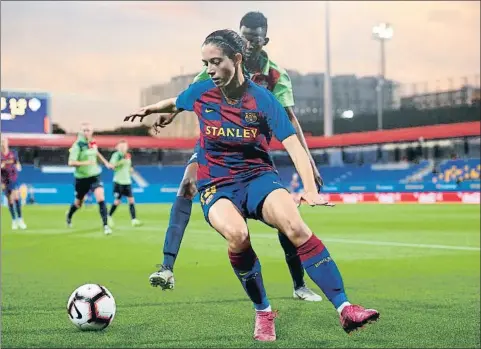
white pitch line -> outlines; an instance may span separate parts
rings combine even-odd
[[[364,240],[338,239],[334,238],[326,238],[321,240],[323,241],[335,243],[354,244],[359,244],[377,246],[409,247],[417,248],[432,249],[456,250],[475,251],[481,251],[481,247],[461,246],[440,245],[434,244],[420,244],[410,243],[396,242]],[[265,232],[253,234],[254,238],[256,237],[277,239],[277,234]],[[210,234],[215,233],[214,230],[196,229],[192,229],[195,233]],[[139,228],[131,228],[134,230],[140,229],[145,230],[160,230],[157,228],[141,227]],[[129,228],[121,228],[118,230],[126,230]]]
[[[404,247],[408,247],[430,249],[460,250],[473,251],[481,251],[481,247],[461,246],[426,244],[409,243],[397,242],[381,241],[365,240],[340,239],[336,238],[321,238],[322,241],[335,243],[354,244],[359,244],[377,246],[385,246]],[[266,238],[277,238],[277,234],[269,234],[263,233],[254,235],[255,236],[260,236]]]
[[[477,251],[481,251],[481,247],[459,246],[440,245],[428,244],[418,244],[410,243],[394,242],[372,241],[355,240],[343,239],[331,239],[323,239],[323,241],[336,243],[359,244],[379,246],[411,247],[415,248],[434,249],[454,250]]]
[[[481,252],[481,247],[465,246],[441,245],[433,244],[423,244],[398,242],[363,240],[342,239],[334,238],[326,238],[321,240],[323,241],[332,243],[351,244],[356,244],[376,246],[408,247],[414,248],[431,249],[456,250],[469,251],[474,251]],[[27,229],[29,230],[15,232],[15,234],[25,234],[46,233],[55,234],[81,232],[83,229],[74,230],[66,229],[65,230],[59,229]],[[163,234],[164,230],[160,227],[135,227],[137,228],[119,226],[113,228],[113,232],[115,235],[115,230],[124,231],[156,231]],[[272,239],[277,239],[277,235],[272,232],[263,232],[261,233],[255,233],[253,237]],[[193,234],[217,234],[214,230],[202,229],[195,229],[191,229]],[[90,231],[85,231],[86,234],[91,233]],[[102,233],[101,228],[98,233]]]

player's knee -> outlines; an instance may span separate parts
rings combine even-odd
[[[77,208],[77,209],[81,207],[83,205],[83,201],[79,199],[76,199],[74,203],[74,206],[78,207]]]
[[[247,227],[233,224],[226,226],[224,231],[226,239],[228,240],[229,248],[234,251],[238,250],[242,250],[246,248],[250,243],[248,231]]]
[[[115,201],[114,199],[114,205],[116,206],[120,205],[120,200],[116,199]]]
[[[283,223],[283,232],[289,239],[294,245],[298,246],[306,241],[313,234],[310,230],[300,217],[287,217]]]
[[[102,201],[106,200],[105,199],[103,188],[97,188],[99,189],[95,190],[94,194],[97,201],[97,202]]]
[[[134,198],[132,197],[130,198],[128,198],[129,205],[130,204],[134,204],[135,202]]]
[[[179,190],[178,196],[181,196],[187,199],[193,199],[197,193],[197,188],[195,182],[196,181],[191,178],[184,178],[181,183]]]

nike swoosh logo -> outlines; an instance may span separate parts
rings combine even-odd
[[[240,277],[241,276],[244,276],[248,274],[250,272],[239,272]]]
[[[213,109],[206,108],[205,111],[207,113],[213,112],[215,110]]]

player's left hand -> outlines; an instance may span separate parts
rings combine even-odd
[[[324,200],[320,194],[315,192],[305,192],[301,194],[299,204],[307,204],[311,206],[323,206],[334,207],[335,205],[336,204]]]
[[[160,114],[158,118],[152,126],[152,127],[157,134],[159,132],[158,128],[164,128],[171,123],[172,123],[178,113],[171,113],[169,114]]]
[[[105,166],[109,169],[113,170],[115,167],[115,166],[110,163],[106,163]]]

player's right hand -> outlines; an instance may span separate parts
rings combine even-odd
[[[300,200],[300,204],[307,204],[311,206],[326,206],[331,207],[335,206],[335,204],[324,200],[320,194],[313,192],[305,192],[301,194]]]
[[[140,122],[142,122],[144,118],[152,113],[147,107],[142,107],[142,108],[135,112],[130,114],[124,118],[125,123],[126,122],[130,120],[133,123],[136,117],[140,117]]]

